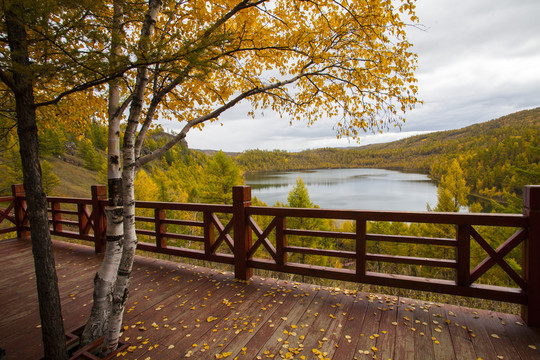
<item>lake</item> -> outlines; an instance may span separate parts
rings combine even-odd
[[[333,209],[384,210],[409,211],[425,211],[428,203],[433,207],[437,201],[437,186],[431,181],[427,175],[380,169],[358,168],[356,169],[326,169],[284,172],[270,172],[245,175],[245,182],[252,187],[252,195],[272,206],[278,201],[286,204],[288,195],[296,183],[297,178],[301,177],[308,189],[311,201],[322,208]]]

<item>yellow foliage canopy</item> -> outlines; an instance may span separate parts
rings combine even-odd
[[[125,51],[149,63],[140,122],[148,126],[158,117],[185,122],[181,138],[193,127],[202,127],[206,121],[214,121],[225,111],[245,99],[252,103],[251,116],[258,109],[270,108],[288,117],[290,121],[303,120],[310,124],[323,117],[337,118],[337,135],[358,138],[359,132],[367,130],[381,131],[391,126],[402,126],[404,112],[413,108],[418,101],[415,76],[416,57],[405,37],[406,21],[412,25],[417,23],[413,1],[404,0],[400,3],[384,0],[362,1],[322,1],[246,0],[242,1],[220,0],[209,3],[205,1],[177,2],[170,0],[163,4],[152,35],[138,38],[137,51],[130,45],[125,45]],[[133,44],[143,19],[142,14],[136,14],[125,30],[127,44]],[[128,83],[134,89],[136,79],[134,74],[126,73],[124,94],[130,94]]]

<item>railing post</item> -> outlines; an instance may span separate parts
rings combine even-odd
[[[233,186],[233,210],[234,232],[234,247],[235,269],[235,278],[242,280],[249,280],[252,275],[252,269],[248,268],[247,263],[247,254],[252,245],[252,234],[247,219],[246,208],[251,205],[251,188],[248,186]]]
[[[455,256],[457,264],[456,275],[456,281],[457,285],[465,287],[470,285],[470,237],[471,233],[470,229],[470,225],[457,225],[456,233],[457,243],[456,253]]]
[[[79,234],[82,235],[88,235],[89,233],[89,225],[88,227],[89,218],[87,212],[87,208],[86,204],[77,203],[78,218],[78,222]]]
[[[530,326],[540,327],[540,226],[540,185],[530,185],[524,187],[523,194],[523,214],[528,217],[528,236],[523,247],[523,275],[527,285],[528,304],[522,306],[521,316],[526,322]]]
[[[367,220],[363,217],[357,217],[356,221],[356,277],[358,282],[362,282],[366,275],[367,266],[366,264],[367,242]]]
[[[281,216],[276,218],[276,254],[277,259],[276,263],[279,265],[284,265],[287,261],[287,253],[285,252],[285,248],[287,245],[287,236],[285,232],[287,222],[287,218]]]
[[[51,217],[53,229],[53,231],[57,232],[61,232],[62,230],[62,222],[61,224],[62,216],[60,210],[61,209],[60,204],[59,202],[52,201],[50,202],[51,206]]]
[[[92,206],[93,210],[92,215],[93,220],[95,251],[97,253],[103,252],[106,244],[106,217],[102,207],[100,203],[103,200],[107,200],[107,186],[103,185],[94,185],[91,187],[92,199]]]
[[[24,188],[22,184],[16,184],[12,186],[12,194],[14,198],[14,210],[17,232],[17,237],[19,238],[30,237],[30,231],[21,228],[29,226],[29,220],[27,214],[27,206],[26,204]]]
[[[162,209],[155,209],[155,221],[156,241],[156,245],[158,249],[166,248],[167,246],[167,242],[166,237],[163,236],[164,233],[166,233],[166,226],[167,225],[162,222],[165,218],[165,211]]]
[[[214,244],[215,240],[214,230],[214,226],[211,219],[212,213],[210,212],[205,211],[203,214],[204,230],[204,245],[205,255],[208,256],[212,255],[212,248]]]

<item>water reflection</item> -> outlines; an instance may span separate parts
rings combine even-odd
[[[302,178],[307,187],[312,201],[322,208],[339,209],[393,210],[404,211],[425,211],[427,203],[435,205],[437,197],[437,187],[425,174],[405,173],[396,171],[380,169],[322,169],[318,170],[265,173],[246,175],[246,184],[252,186],[252,194],[269,205],[274,205],[277,201],[286,202],[288,194],[295,184],[298,177]]]

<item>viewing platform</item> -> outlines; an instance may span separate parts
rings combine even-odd
[[[378,359],[540,359],[540,330],[527,326],[519,316],[377,294],[361,293],[254,276],[248,283],[235,280],[233,274],[184,264],[136,256],[129,299],[124,318],[126,329],[120,339],[131,346],[118,359],[235,359],[320,359],[371,359],[376,355]],[[3,263],[0,285],[2,315],[0,319],[0,346],[6,350],[7,359],[40,359],[42,355],[41,336],[30,240],[26,239],[0,241],[0,253]],[[91,247],[57,241],[53,241],[66,332],[84,325],[91,308],[93,279],[102,258]]]
[[[211,267],[213,262],[230,267],[229,272],[137,255],[135,262],[121,339],[126,345],[117,357],[129,359],[272,359],[540,359],[540,186],[524,187],[523,214],[487,214],[275,208],[251,206],[249,186],[233,187],[233,205],[137,202],[136,224],[140,251],[195,260]],[[94,276],[102,260],[105,240],[106,187],[94,186],[90,199],[48,197],[52,236],[84,240],[93,247],[55,240],[54,248],[67,341],[85,324],[91,308]],[[3,266],[0,281],[0,348],[5,349],[8,359],[40,359],[42,352],[34,269],[30,242],[26,200],[21,186],[14,185],[12,196],[0,198],[0,234],[14,238],[0,241],[0,256]],[[288,278],[308,276],[352,284],[370,284],[512,303],[522,306],[521,316],[380,294],[253,276],[253,269],[284,274]],[[439,237],[368,233],[368,225],[374,222],[396,222],[447,226],[454,237]],[[324,219],[352,223],[350,230],[320,229],[295,226],[295,219]],[[494,286],[486,276],[491,270],[505,279]],[[85,352],[78,359],[96,359]],[[428,248],[429,258],[419,250]]]

